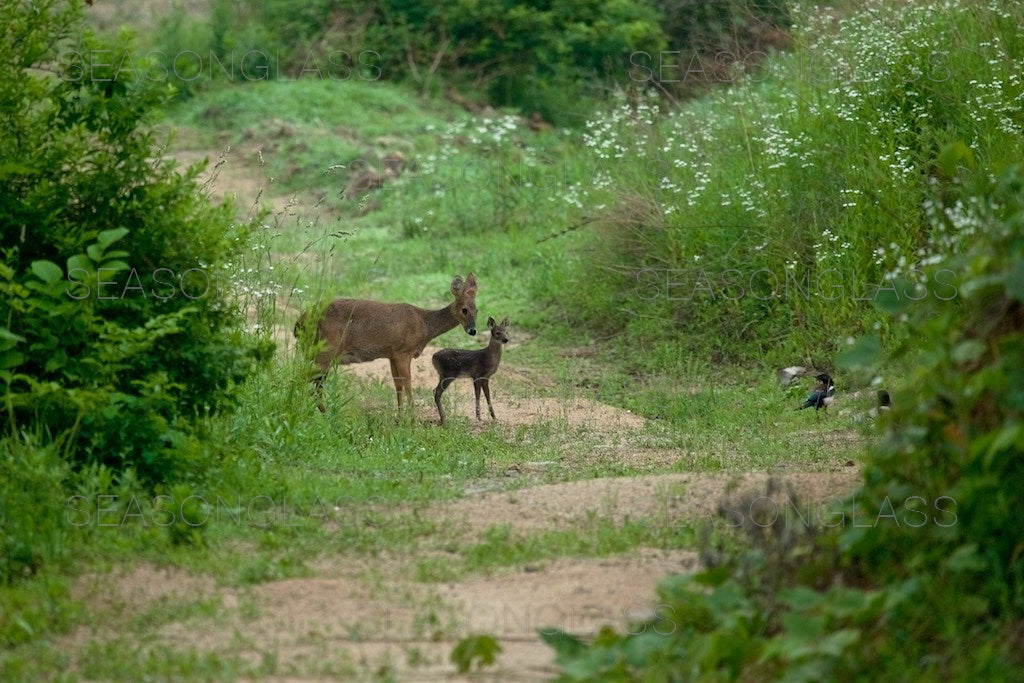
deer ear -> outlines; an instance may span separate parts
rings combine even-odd
[[[466,279],[466,284],[468,287],[475,288],[477,287],[477,281],[474,273],[470,272]]]
[[[487,326],[488,328],[492,328],[496,326],[496,324],[493,318],[494,317],[488,317],[487,322]]]
[[[453,280],[450,287],[450,291],[454,296],[458,296],[464,287],[464,283],[461,276],[456,276]]]
[[[506,327],[509,325],[509,321],[507,317],[506,317],[502,320],[501,325],[501,326]]]

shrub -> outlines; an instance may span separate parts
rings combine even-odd
[[[54,2],[6,3],[0,9],[0,48],[10,57],[0,62],[0,105],[8,123],[0,132],[5,158],[0,170],[0,380],[5,387],[4,414],[8,433],[45,431],[71,460],[134,468],[149,481],[173,475],[176,448],[190,431],[189,420],[230,405],[232,385],[242,379],[259,351],[240,335],[241,314],[220,277],[247,237],[248,226],[233,226],[230,205],[213,206],[196,183],[197,167],[181,174],[165,159],[146,125],[146,115],[167,98],[166,86],[124,73],[115,78],[118,64],[103,64],[113,47],[77,31],[81,5]]]
[[[1024,48],[1018,26],[1024,17],[1019,6],[974,2],[931,5],[874,2],[835,25],[827,12],[805,16],[795,31],[796,51],[773,59],[739,85],[667,113],[659,100],[627,101],[588,122],[585,138],[593,171],[589,182],[578,182],[567,199],[585,206],[598,220],[599,239],[587,246],[576,277],[581,284],[560,298],[568,314],[603,335],[617,335],[630,349],[666,344],[691,357],[738,360],[763,357],[767,363],[829,363],[845,337],[878,327],[883,336],[894,328],[869,303],[897,275],[920,270],[926,259],[951,253],[951,246],[932,235],[925,205],[938,174],[932,162],[947,143],[962,139],[980,165],[996,165],[1020,158],[1024,149],[1024,86],[1013,68]],[[953,289],[944,274],[926,283],[929,296],[949,296]],[[596,284],[593,272],[605,273]]]
[[[1022,666],[1019,626],[1024,615],[1024,562],[1019,535],[1012,532],[1016,503],[1024,497],[1024,285],[1024,175],[1019,164],[964,182],[950,178],[967,159],[945,153],[937,165],[947,174],[931,227],[936,232],[970,233],[970,248],[928,268],[951,268],[963,273],[958,300],[924,299],[910,306],[889,296],[880,303],[896,315],[908,317],[908,342],[892,355],[908,355],[916,369],[895,394],[893,411],[885,420],[884,438],[870,455],[861,487],[819,534],[791,534],[782,515],[771,526],[780,528],[766,540],[763,526],[753,525],[762,534],[751,550],[733,554],[697,575],[670,577],[660,585],[661,608],[657,617],[622,634],[606,629],[590,644],[563,633],[545,636],[559,654],[563,680],[742,678],[801,680],[871,678],[1002,679]],[[870,363],[868,354],[858,353],[849,362]]]
[[[260,80],[282,77],[342,80],[404,80],[416,83],[424,92],[437,92],[440,81],[483,94],[491,104],[515,107],[528,114],[535,111],[551,122],[576,125],[588,114],[592,103],[629,81],[631,64],[657,57],[668,48],[712,53],[727,48],[741,59],[746,52],[764,43],[764,27],[785,27],[788,15],[782,2],[646,2],[642,0],[562,0],[521,3],[463,0],[444,4],[387,0],[316,0],[297,3],[274,0],[267,2],[214,0],[209,17],[199,21],[179,11],[163,21],[154,49],[162,63],[159,68],[187,94],[207,79]],[[183,55],[192,51],[175,65],[175,55]]]

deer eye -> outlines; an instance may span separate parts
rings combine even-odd
[[[464,308],[463,307],[462,312],[464,315],[468,315],[468,308]]]

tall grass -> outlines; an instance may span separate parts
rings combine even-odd
[[[926,215],[942,174],[935,161],[945,146],[962,140],[978,163],[998,167],[1021,156],[1024,145],[1024,86],[1019,75],[1022,11],[1014,2],[895,3],[882,0],[865,3],[855,15],[838,19],[831,13],[800,9],[793,53],[777,56],[741,84],[670,112],[654,100],[633,98],[588,123],[584,141],[595,171],[592,182],[575,187],[573,200],[601,212],[600,238],[583,260],[566,306],[578,319],[609,335],[623,329],[623,344],[662,356],[829,363],[848,335],[874,328],[887,333],[891,325],[876,314],[869,301],[899,276],[916,278],[924,289],[906,290],[913,296],[955,296],[955,274],[946,274],[947,282],[921,280],[920,265],[953,248],[967,235],[931,235]],[[625,168],[643,170],[638,177],[622,173]]]

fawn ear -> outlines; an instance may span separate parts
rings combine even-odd
[[[496,326],[496,324],[493,318],[494,317],[488,317],[487,322],[487,326],[488,328],[492,328]]]
[[[454,296],[458,297],[465,285],[461,276],[456,276],[453,280],[450,287],[450,291]]]
[[[501,326],[506,327],[509,325],[509,321],[507,317],[506,317],[502,320],[501,325]]]
[[[470,272],[467,276],[466,281],[466,287],[468,288],[477,289],[477,281],[474,273]]]

